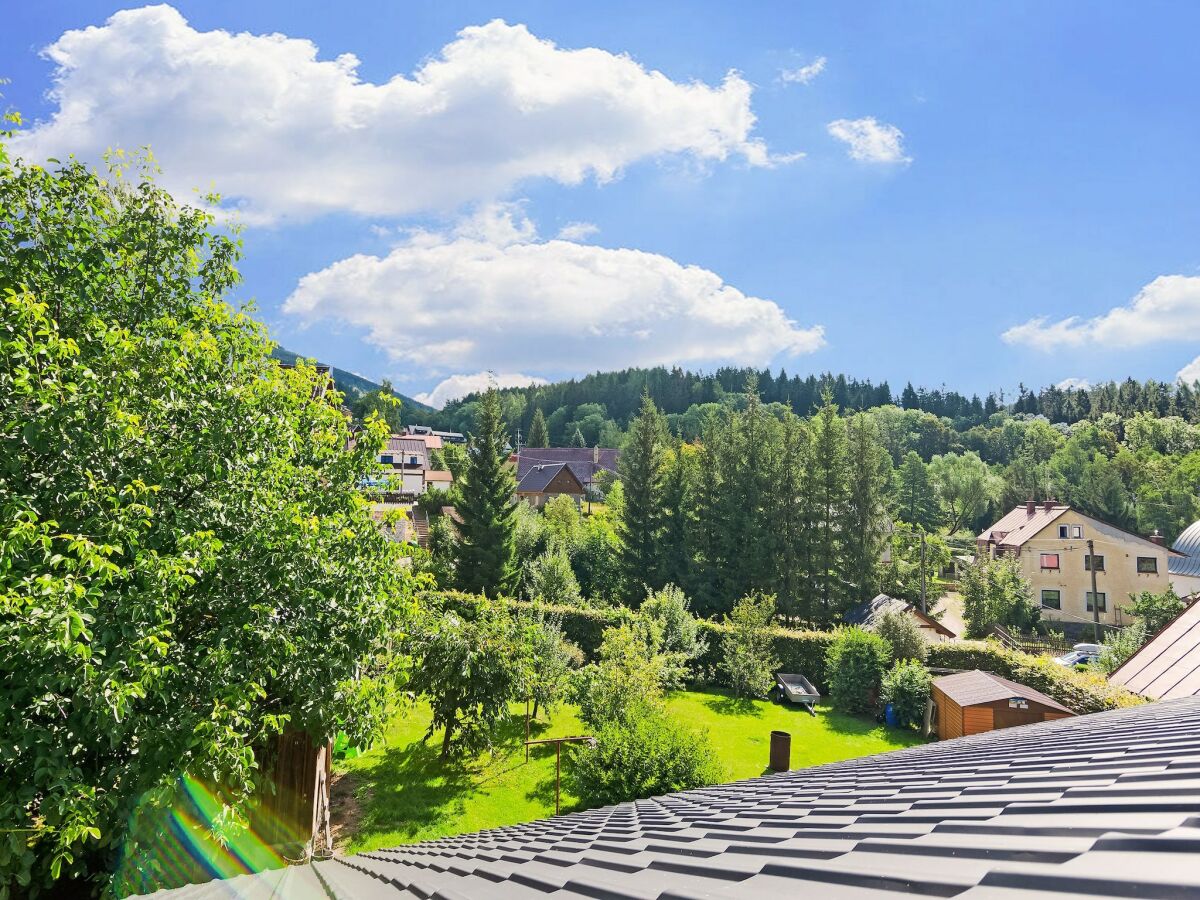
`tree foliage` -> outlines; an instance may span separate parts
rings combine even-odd
[[[932,679],[930,673],[922,663],[914,659],[904,659],[897,654],[897,660],[884,676],[882,680],[880,695],[883,702],[892,706],[899,727],[911,727],[919,725],[923,721],[925,711],[931,695]]]
[[[469,442],[465,469],[460,490],[461,500],[457,508],[462,519],[456,569],[458,585],[464,591],[494,595],[511,591],[515,585],[516,571],[514,562],[513,521],[516,514],[514,505],[515,479],[507,460],[506,440],[499,393],[494,388],[485,394],[478,408],[478,417]]]
[[[928,653],[928,644],[914,618],[909,613],[893,610],[889,610],[884,612],[873,630],[889,643],[893,661],[915,660],[923,663]]]
[[[840,629],[827,654],[827,676],[831,700],[835,707],[849,713],[868,713],[873,712],[883,676],[891,663],[892,649],[886,640],[878,634],[855,627]]]
[[[775,653],[770,629],[775,615],[775,597],[754,592],[740,599],[724,622],[730,629],[723,642],[723,665],[735,695],[745,697],[765,697],[774,685],[774,674],[780,664]]]
[[[963,599],[963,615],[967,638],[981,638],[990,635],[993,625],[1001,625],[1021,631],[1032,631],[1040,620],[1040,612],[1033,599],[1031,586],[1021,572],[1019,560],[1012,557],[998,557],[993,559],[984,558],[965,568],[961,576],[960,589]]]
[[[1168,586],[1165,591],[1158,593],[1146,591],[1131,595],[1132,604],[1125,608],[1127,612],[1139,619],[1145,630],[1144,637],[1151,637],[1155,635],[1184,610],[1186,604],[1176,594],[1172,587]]]
[[[226,825],[238,821],[237,807],[262,784],[252,750],[286,729],[301,730],[319,740],[344,730],[355,743],[366,743],[382,729],[396,664],[387,647],[413,606],[411,584],[393,546],[373,523],[357,485],[375,473],[386,425],[372,421],[353,445],[337,396],[312,366],[283,369],[272,360],[266,330],[222,300],[238,280],[236,238],[215,230],[209,213],[177,205],[144,171],[114,168],[104,176],[75,161],[47,169],[18,162],[0,163],[0,570],[0,816],[9,829],[0,875],[31,894],[57,880],[84,879],[78,891],[98,889],[120,851],[150,889],[169,874],[144,852],[130,825],[173,802],[183,777],[219,788],[230,806],[217,818]]]

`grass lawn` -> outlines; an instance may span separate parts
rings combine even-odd
[[[553,747],[534,748],[529,762],[525,762],[523,707],[517,709],[497,748],[477,758],[440,761],[437,735],[426,744],[421,740],[429,721],[428,708],[419,704],[396,718],[384,743],[353,760],[336,763],[335,817],[342,822],[339,841],[351,853],[533,820],[554,814],[555,759]],[[890,729],[819,706],[816,718],[801,708],[732,698],[723,691],[681,691],[668,698],[671,715],[692,727],[707,730],[729,781],[760,775],[766,771],[770,730],[781,729],[792,734],[792,766],[798,768],[896,749],[921,742],[916,733]],[[533,723],[534,736],[540,738],[586,734],[572,706],[559,706],[551,720]],[[575,799],[563,792],[562,811],[573,810]],[[570,763],[564,748],[563,769]]]

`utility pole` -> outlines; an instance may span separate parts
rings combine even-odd
[[[926,534],[922,527],[920,534],[920,597],[921,611],[927,614],[926,589]]]
[[[1101,644],[1101,629],[1097,583],[1097,569],[1094,551],[1094,543],[1092,539],[1087,539],[1088,558],[1088,562],[1091,573],[1094,637],[1094,643]]]

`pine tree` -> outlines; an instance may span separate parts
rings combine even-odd
[[[847,591],[844,578],[846,560],[844,527],[848,497],[847,446],[846,423],[839,415],[830,395],[826,393],[823,404],[811,421],[812,445],[810,474],[813,510],[813,532],[812,617],[822,624],[831,624],[846,604]]]
[[[694,480],[691,471],[696,463],[696,449],[689,445],[681,445],[665,453],[662,498],[663,531],[660,546],[662,568],[661,577],[663,583],[686,587],[692,567],[689,543],[693,528],[692,518],[696,509],[691,493]]]
[[[636,604],[645,594],[645,586],[656,588],[663,586],[660,568],[661,557],[659,543],[662,531],[662,463],[667,434],[664,420],[648,393],[644,393],[640,411],[631,423],[628,440],[618,463],[625,500],[617,528],[621,541],[621,562],[626,598]]]
[[[532,448],[545,448],[549,446],[549,439],[547,425],[542,409],[539,407],[535,410],[530,427],[529,437],[526,446]]]
[[[695,511],[690,519],[691,535],[689,543],[691,554],[692,572],[685,585],[698,613],[705,616],[713,615],[721,609],[720,601],[724,570],[722,539],[723,530],[721,518],[725,489],[720,462],[724,455],[725,444],[717,415],[708,415],[702,424],[702,440],[698,448],[696,468],[691,473],[694,479],[691,496]]]
[[[847,427],[848,457],[848,494],[842,530],[845,538],[847,596],[844,602],[848,605],[866,600],[878,593],[881,558],[885,537],[885,498],[891,474],[890,457],[878,442],[871,417],[859,413],[849,420]]]
[[[586,448],[586,443],[583,435],[581,429],[577,427],[572,438],[571,445],[576,448]]]
[[[784,421],[774,507],[772,516],[777,549],[774,560],[776,592],[780,614],[791,624],[801,614],[803,601],[808,593],[809,584],[811,539],[809,491],[808,432],[802,420],[789,412]]]
[[[915,409],[919,407],[919,398],[910,381],[902,391],[901,400],[901,406],[905,409]]]
[[[475,428],[469,440],[466,468],[457,509],[462,518],[456,568],[458,585],[463,590],[494,595],[511,590],[515,573],[514,556],[515,479],[507,461],[505,428],[501,416],[500,394],[493,388],[484,395],[479,405]]]
[[[926,531],[932,531],[937,525],[939,518],[939,511],[936,496],[928,475],[927,467],[915,451],[910,450],[906,455],[897,473],[898,483],[897,497],[899,518],[910,524],[919,526]]]

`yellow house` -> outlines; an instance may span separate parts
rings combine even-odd
[[[980,555],[1017,557],[1023,573],[1032,585],[1034,601],[1041,604],[1043,620],[1084,623],[1093,621],[1092,564],[1088,551],[1088,540],[1093,541],[1100,622],[1111,625],[1127,624],[1121,608],[1129,604],[1129,595],[1146,590],[1161,592],[1169,587],[1168,559],[1182,554],[1167,548],[1160,537],[1145,538],[1053,501],[1029,502],[1019,505],[976,538]]]

